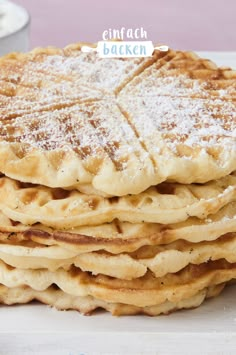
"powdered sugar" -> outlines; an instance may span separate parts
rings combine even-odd
[[[114,101],[110,102],[103,100],[85,104],[81,104],[48,112],[37,112],[17,117],[7,122],[0,124],[0,131],[3,140],[10,142],[20,142],[26,145],[26,149],[33,149],[50,150],[63,149],[64,151],[73,150],[83,159],[89,158],[93,157],[98,160],[108,156],[111,159],[118,169],[123,167],[130,154],[137,152],[141,162],[147,160],[147,153],[142,150],[139,141]],[[116,123],[114,126],[114,119]]]
[[[127,60],[120,58],[117,59],[111,58],[102,59],[97,57],[96,53],[81,53],[78,55],[67,57],[57,55],[51,56],[47,56],[45,61],[38,63],[32,62],[29,67],[32,70],[36,69],[37,70],[48,73],[49,72],[53,74],[71,78],[79,83],[86,83],[96,87],[114,90],[117,87],[129,77],[130,77],[145,63],[151,62],[151,59],[146,59],[134,58]]]
[[[193,98],[201,98],[208,99],[219,98],[223,100],[232,99],[232,98],[236,99],[236,83],[233,84],[228,81],[228,87],[224,89],[219,89],[214,81],[210,83],[208,80],[199,80],[190,78],[187,74],[181,74],[172,76],[170,72],[161,72],[148,69],[132,81],[120,92],[125,95],[152,96],[167,96]]]
[[[158,142],[161,134],[161,141],[165,140],[169,147],[173,149],[175,145],[182,143],[191,147],[197,146],[201,148],[206,147],[213,146],[218,143],[222,144],[224,142],[236,148],[236,119],[235,106],[233,102],[224,101],[218,100],[193,99],[164,96],[148,96],[136,97],[120,97],[119,102],[124,109],[129,112],[133,124],[145,141],[150,141],[150,137]],[[150,142],[153,146],[153,140]]]
[[[3,84],[8,77],[9,82],[1,86],[1,91],[4,95],[0,96],[0,113],[2,120],[0,126],[1,139],[5,141],[25,143],[30,148],[39,148],[43,150],[66,149],[73,149],[83,158],[89,155],[96,157],[107,155],[118,165],[130,159],[131,155],[143,161],[151,156],[162,154],[166,147],[175,155],[180,144],[204,151],[208,147],[219,146],[223,149],[236,149],[236,119],[234,95],[231,81],[228,87],[216,89],[217,85],[210,86],[208,81],[192,79],[183,73],[171,76],[169,71],[165,72],[165,60],[160,69],[154,65],[144,71],[144,67],[151,64],[150,59],[98,59],[95,53],[88,54],[76,52],[70,56],[58,55],[42,55],[37,59],[19,64],[14,68],[20,72],[14,74],[13,66],[8,68],[8,76],[4,75],[4,70],[0,72]],[[125,86],[116,97],[117,88]],[[143,73],[131,79],[139,70]]]

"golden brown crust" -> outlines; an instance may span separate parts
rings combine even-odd
[[[0,207],[3,214],[14,221],[20,222],[26,225],[32,225],[36,223],[40,223],[55,229],[69,229],[80,226],[100,225],[117,219],[122,222],[139,223],[151,223],[172,224],[186,221],[190,217],[197,217],[204,220],[210,215],[213,215],[228,204],[236,200],[236,176],[232,175],[223,178],[219,180],[210,182],[204,185],[196,185],[198,184],[186,185],[168,183],[168,190],[165,183],[149,189],[138,195],[130,195],[117,198],[108,198],[95,195],[87,195],[74,190],[66,192],[59,189],[53,189],[42,186],[29,185],[21,183],[5,177],[0,178]]]
[[[209,287],[199,292],[192,297],[176,303],[166,302],[160,305],[148,307],[138,307],[130,305],[118,303],[110,303],[96,299],[90,296],[84,297],[75,297],[65,293],[59,289],[54,288],[53,286],[44,291],[36,291],[28,287],[22,287],[8,288],[0,284],[0,302],[6,305],[18,304],[22,304],[30,302],[33,300],[38,300],[38,301],[56,308],[60,310],[67,310],[71,309],[76,310],[86,315],[89,315],[97,309],[101,308],[112,313],[112,315],[118,316],[125,315],[132,315],[141,314],[151,316],[156,316],[162,314],[168,314],[176,310],[193,308],[197,307],[207,298],[215,297],[224,289],[224,284],[220,284],[220,285]]]
[[[216,214],[208,216],[206,220],[200,220],[196,218],[190,218],[183,223],[165,225],[144,223],[140,224],[134,224],[116,221],[112,223],[95,226],[79,227],[67,230],[53,229],[40,224],[30,226],[26,226],[10,219],[1,213],[0,216],[0,237],[1,243],[13,244],[17,244],[24,241],[33,241],[45,245],[58,245],[64,248],[81,253],[101,250],[105,250],[113,254],[117,254],[125,252],[132,252],[144,246],[151,246],[167,244],[171,243],[180,239],[195,243],[215,240],[223,235],[230,235],[236,232],[236,221],[235,214],[236,202],[227,205]]]
[[[231,264],[223,260],[219,260],[197,265],[190,265],[177,273],[173,274],[168,274],[163,277],[156,278],[149,272],[142,277],[131,280],[124,280],[102,275],[92,276],[90,273],[84,272],[77,268],[73,267],[66,271],[61,268],[56,271],[51,272],[46,269],[40,269],[34,270],[13,268],[0,261],[1,274],[0,272],[0,283],[8,287],[18,287],[26,285],[36,290],[41,291],[45,290],[53,284],[57,285],[61,289],[66,293],[76,296],[91,296],[106,302],[128,304],[139,307],[154,306],[168,301],[173,302],[178,302],[186,298],[192,297],[199,291],[207,287],[216,285],[230,281],[236,277],[236,263]]]
[[[103,250],[91,252],[79,252],[77,248],[71,249],[56,245],[47,246],[31,241],[24,241],[16,243],[4,243],[0,244],[0,259],[10,266],[22,269],[39,269],[43,267],[53,272],[61,268],[67,270],[73,265],[84,271],[90,272],[94,275],[101,274],[125,280],[130,280],[144,276],[149,270],[157,277],[162,277],[169,273],[174,273],[178,272],[190,264],[198,265],[210,261],[224,259],[231,263],[236,263],[236,257],[235,253],[236,243],[236,233],[232,233],[221,237],[214,241],[209,242],[191,243],[181,240],[166,245],[154,246],[144,246],[132,253],[112,254]]]

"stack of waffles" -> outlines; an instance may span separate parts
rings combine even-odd
[[[227,283],[236,277],[236,72],[228,68],[218,68],[211,61],[198,58],[194,53],[174,51],[156,52],[149,58],[99,58],[95,52],[85,53],[81,51],[82,44],[68,46],[62,50],[53,48],[39,49],[27,54],[12,54],[0,59],[0,302],[9,305],[37,300],[60,309],[76,309],[87,315],[97,308],[103,308],[116,315],[141,313],[156,315],[179,309],[199,306],[204,299],[218,295]]]

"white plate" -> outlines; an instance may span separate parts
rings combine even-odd
[[[162,316],[154,318],[142,316],[113,318],[109,313],[102,312],[90,317],[85,317],[74,311],[64,312],[59,312],[48,307],[36,303],[24,306],[0,307],[0,355],[30,354],[65,355],[100,354],[182,354],[221,354],[236,355],[236,286],[230,286],[218,297],[205,302],[200,308],[174,313],[168,316]],[[218,53],[203,52],[202,56],[213,59],[219,65],[236,67],[236,52]]]
[[[116,354],[180,354],[193,355],[212,354],[216,355],[229,354],[235,355],[236,343],[236,285],[228,287],[219,297],[206,301],[203,305],[196,309],[177,312],[167,316],[151,317],[140,316],[126,317],[113,317],[109,314],[103,312],[97,313],[92,316],[83,316],[74,311],[60,312],[43,305],[34,303],[29,305],[5,307],[0,308],[1,315],[0,350],[0,355],[31,354],[39,354],[56,355],[60,354],[71,355],[115,353]]]

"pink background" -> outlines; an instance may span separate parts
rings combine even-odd
[[[130,28],[143,27],[147,30],[149,41],[166,43],[173,48],[203,50],[236,50],[236,0],[129,0],[33,0],[15,0],[15,2],[24,6],[28,9],[32,16],[31,33],[31,47],[51,45],[61,46],[78,41],[97,41],[102,39],[102,33],[105,29],[112,28],[118,29],[122,27]]]

